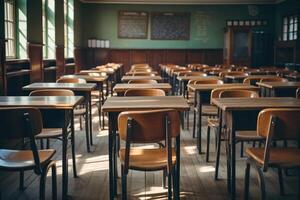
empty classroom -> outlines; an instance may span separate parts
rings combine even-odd
[[[199,200],[272,200],[300,200],[300,0],[63,0],[0,0],[0,200],[33,200],[37,199],[136,200],[192,199]]]

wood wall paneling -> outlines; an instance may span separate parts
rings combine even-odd
[[[152,66],[156,71],[158,71],[161,69],[157,66],[159,66],[159,64],[164,63],[164,50],[149,50],[148,53],[148,61],[147,61],[151,67]]]
[[[163,63],[174,63],[180,65],[185,65],[186,63],[186,50],[166,50],[164,55],[165,55],[164,61],[166,61]]]
[[[56,78],[58,78],[63,75],[65,74],[65,61],[64,50],[64,46],[56,46]]]
[[[119,63],[123,63],[124,69],[125,72],[129,70],[131,65],[130,58],[130,50],[111,50],[111,62]]]
[[[28,43],[28,56],[30,64],[30,81],[33,82],[38,82],[43,81],[44,75],[43,67],[43,63],[42,44],[38,44]]]
[[[77,48],[75,48],[74,51],[74,60],[76,68],[75,71],[78,72],[82,69],[84,68],[85,62],[85,57],[86,59],[85,53],[85,49]]]
[[[110,50],[108,49],[103,49],[97,48],[93,51],[95,51],[94,56],[94,65],[102,65],[107,63],[110,62]]]
[[[147,50],[131,50],[130,64],[133,65],[131,64],[144,63],[148,63],[148,54]]]

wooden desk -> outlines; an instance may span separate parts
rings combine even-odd
[[[217,98],[212,100],[212,103],[222,110],[224,119],[220,118],[222,124],[226,124],[227,130],[230,130],[230,136],[228,146],[229,151],[227,156],[228,162],[227,161],[228,167],[227,175],[228,181],[228,188],[231,193],[231,199],[235,199],[236,190],[236,186],[235,182],[236,178],[236,168],[235,164],[236,158],[236,143],[235,134],[237,130],[256,130],[256,125],[258,113],[262,110],[266,108],[300,108],[300,100],[295,98],[288,97],[274,98],[269,98],[265,97],[263,98]]]
[[[160,76],[123,76],[121,80],[123,81],[121,82],[127,82],[131,80],[154,80],[161,81],[162,79],[162,77]]]
[[[126,75],[130,76],[131,75],[138,74],[136,75],[141,74],[153,74],[157,75],[159,73],[157,71],[145,72],[136,72],[128,71],[130,72],[126,72]]]
[[[228,81],[229,79],[229,82],[239,83],[243,83],[243,81],[244,79],[249,77],[250,78],[255,78],[259,79],[260,78],[272,77],[276,77],[278,76],[270,75],[247,75],[249,76],[245,75],[226,75],[225,77]]]
[[[292,81],[300,81],[300,74],[293,74],[292,75],[288,75],[285,77]]]
[[[86,108],[86,118],[85,122],[86,134],[88,140],[89,137],[90,142],[87,140],[87,151],[90,152],[90,146],[89,144],[93,145],[92,134],[92,125],[91,96],[91,91],[95,89],[96,88],[96,84],[92,83],[83,83],[85,84],[77,83],[33,83],[23,87],[23,90],[28,91],[38,90],[49,89],[66,89],[74,91],[77,95],[81,95],[84,96]]]
[[[0,107],[36,107],[40,109],[42,113],[43,117],[43,124],[44,128],[62,128],[63,132],[62,137],[62,199],[67,199],[68,187],[68,156],[67,154],[68,132],[67,128],[71,121],[73,116],[73,109],[83,101],[83,97],[75,96],[66,97],[60,96],[53,96],[49,97],[41,96],[0,96]],[[53,116],[55,116],[55,120],[53,120]],[[72,126],[72,132],[74,129]]]
[[[172,89],[171,85],[167,83],[158,83],[156,84],[116,84],[114,88],[113,89],[118,95],[119,96],[123,96],[126,90],[131,89],[159,89],[163,90],[167,93]]]
[[[183,97],[173,96],[162,96],[160,97],[156,96],[151,97],[109,97],[104,104],[102,108],[103,112],[108,112],[109,118],[109,192],[110,200],[113,200],[117,192],[117,171],[116,144],[117,118],[119,113],[123,111],[138,110],[168,109],[175,109],[182,112],[188,110],[189,106],[186,101]]]
[[[287,96],[291,97],[295,97],[297,88],[300,88],[300,82],[266,82],[260,83],[262,82],[257,82],[257,85],[261,87],[262,91],[265,91],[266,96],[279,97],[287,97]]]
[[[202,128],[202,105],[205,104],[210,104],[210,95],[212,90],[218,88],[222,88],[233,87],[231,88],[238,87],[255,88],[259,89],[256,87],[243,84],[235,83],[237,84],[202,84],[190,85],[188,86],[191,90],[195,92],[195,102],[194,106],[197,107],[198,111],[198,117],[197,135],[197,145],[199,153],[200,155],[201,153],[201,145],[202,131],[201,126]]]

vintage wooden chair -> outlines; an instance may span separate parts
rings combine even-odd
[[[298,199],[300,199],[300,149],[296,147],[286,147],[288,146],[278,147],[280,146],[273,147],[272,144],[274,141],[281,140],[285,141],[288,140],[300,141],[300,125],[299,121],[300,117],[300,109],[277,108],[271,109],[273,108],[263,110],[259,113],[257,121],[257,135],[262,137],[266,139],[265,148],[250,148],[246,149],[246,153],[248,157],[246,164],[245,175],[245,185],[244,198],[245,200],[249,199],[249,188],[250,170],[250,166],[253,166],[256,170],[258,174],[258,181],[261,192],[260,196],[262,200],[266,199],[266,190],[263,172],[267,172],[270,167],[278,169],[280,192],[282,194],[284,194],[284,189],[281,169],[288,169],[292,168],[297,169],[298,173],[299,180],[298,193]]]
[[[163,90],[159,89],[130,89],[125,91],[124,96],[165,96],[165,92]]]
[[[0,108],[0,140],[14,140],[19,139],[24,140],[25,138],[29,140],[30,144],[30,150],[22,150],[0,149],[0,171],[20,171],[20,189],[24,190],[23,176],[24,171],[33,170],[35,174],[40,175],[40,180],[39,199],[44,200],[46,191],[45,189],[47,173],[51,168],[52,174],[52,198],[57,199],[56,171],[56,163],[52,159],[55,153],[55,149],[38,150],[35,140],[35,136],[41,133],[43,128],[42,116],[39,110],[35,108],[23,108],[21,107],[17,108]],[[1,198],[1,187],[0,189],[0,200]]]
[[[121,148],[119,152],[121,164],[122,188],[122,200],[127,199],[127,176],[129,169],[143,171],[150,171],[163,170],[167,172],[168,180],[168,199],[172,199],[172,195],[175,199],[179,199],[179,168],[180,163],[179,159],[180,151],[180,126],[179,113],[175,110],[154,110],[152,111],[140,111],[122,112],[118,118],[118,129],[121,140],[125,141],[125,147]],[[162,141],[164,141],[165,147],[141,148],[143,147],[135,148],[130,145],[138,143],[142,144],[157,143]],[[175,139],[175,146],[172,145],[172,139]],[[173,190],[173,195],[172,194],[172,188]]]
[[[131,80],[127,82],[130,84],[155,84],[159,83],[155,80]]]

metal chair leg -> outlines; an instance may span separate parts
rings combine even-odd
[[[51,168],[52,168],[52,199],[55,200],[57,199],[57,175],[56,168],[56,164],[53,164]]]
[[[218,137],[217,142],[217,152],[216,157],[215,172],[215,180],[218,180],[219,164],[220,160],[221,144],[221,134],[219,132],[221,131],[217,130],[217,139]]]
[[[209,125],[207,128],[207,142],[206,157],[206,162],[209,162],[209,158],[210,144],[210,129],[211,129]]]
[[[71,145],[72,157],[73,173],[74,178],[75,178],[79,177],[77,175],[76,162],[76,158],[75,143],[75,137],[74,122],[74,118],[72,118],[71,121]]]
[[[265,185],[264,176],[262,171],[260,167],[258,166],[256,166],[256,168],[259,180],[259,184],[261,191],[261,200],[265,200],[266,198],[266,192]]]
[[[194,113],[193,120],[193,138],[195,138],[196,130],[196,112],[194,109],[193,115]]]
[[[21,170],[19,176],[20,174],[19,179],[20,179],[19,182],[19,189],[20,191],[24,191],[25,187],[24,189],[24,172],[25,171]]]
[[[121,179],[122,183],[122,192],[121,197],[122,195],[122,200],[126,200],[127,198],[127,176],[124,172],[124,169],[122,165],[121,168],[121,177],[122,181]]]
[[[279,183],[280,191],[280,195],[284,196],[283,195],[285,194],[284,189],[283,175],[282,170],[281,168],[278,168],[278,175]]]
[[[249,198],[249,190],[250,174],[250,163],[247,162],[246,165],[245,172],[245,176],[244,191],[244,200],[248,200]]]

